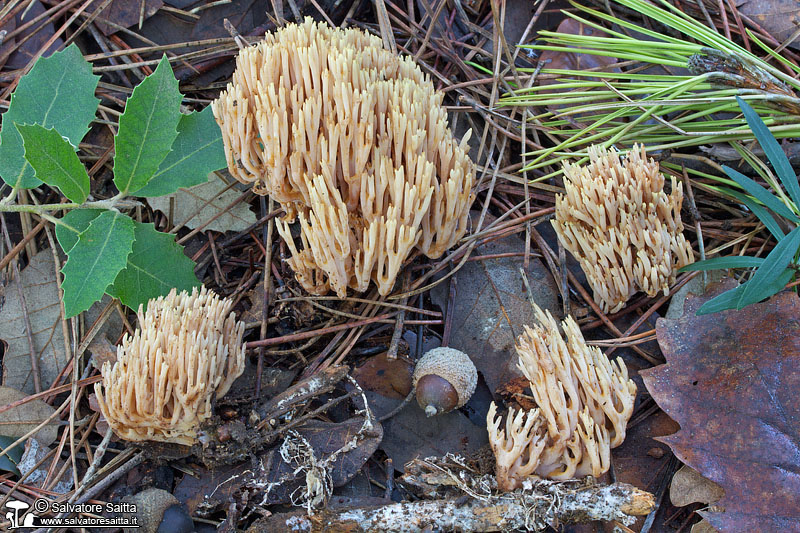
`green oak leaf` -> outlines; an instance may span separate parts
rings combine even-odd
[[[48,129],[40,125],[16,125],[23,139],[26,160],[33,167],[36,177],[51,187],[57,187],[71,201],[80,204],[86,200],[90,191],[90,180],[85,167],[78,158],[74,147],[53,128]]]
[[[137,197],[156,197],[170,194],[181,188],[186,188],[205,182],[209,173],[227,166],[220,127],[213,116],[212,110],[209,105],[203,111],[181,116],[178,125],[178,135],[172,146],[172,150],[166,157],[148,184],[136,192]]]
[[[66,215],[60,219],[61,224],[56,225],[56,237],[64,252],[68,253],[77,242],[81,232],[85,231],[93,220],[106,211],[101,209],[75,209],[66,213]]]
[[[164,55],[155,71],[138,85],[128,99],[124,111],[119,120],[119,129],[115,138],[114,183],[123,194],[133,193],[144,187],[155,173],[169,152],[178,134],[177,127],[181,116],[180,107],[182,96],[167,57]]]
[[[8,111],[2,115],[2,130],[0,134],[0,175],[7,184],[23,188],[38,187],[42,182],[34,176],[34,171],[25,159],[22,137],[14,124],[39,124],[47,128],[54,128],[76,148],[85,135],[98,107],[99,101],[94,95],[100,76],[93,75],[91,66],[83,57],[77,46],[73,43],[64,50],[38,60],[28,74],[22,77],[11,99]]]
[[[126,264],[132,249],[134,238],[134,222],[129,217],[114,211],[104,211],[91,222],[86,230],[80,234],[78,240],[67,253],[68,259],[62,270],[64,278],[61,285],[64,294],[63,299],[67,318],[74,316],[90,307],[94,302],[98,301]]]
[[[138,310],[139,305],[146,305],[149,299],[165,295],[173,288],[179,290],[189,290],[200,285],[194,273],[194,262],[184,254],[183,247],[176,243],[175,235],[160,232],[156,230],[153,224],[135,222],[135,238],[132,252],[127,261],[127,265],[117,276],[112,286],[107,289],[108,294],[119,299],[124,304],[134,310]]]

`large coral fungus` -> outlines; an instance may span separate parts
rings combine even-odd
[[[211,397],[222,397],[244,369],[244,323],[237,320],[231,311],[232,301],[220,297],[204,288],[199,291],[195,288],[192,293],[171,291],[166,297],[150,300],[145,311],[139,306],[138,317],[139,327],[132,336],[126,335],[118,349],[116,362],[105,361],[102,368],[103,382],[95,385],[95,391],[102,413],[117,436],[130,441],[159,441],[190,445],[195,442],[200,424],[211,416]]]
[[[473,200],[474,166],[467,154],[468,133],[458,144],[449,129],[441,95],[413,61],[382,49],[381,39],[356,29],[336,29],[308,19],[301,24],[290,24],[267,36],[263,42],[241,51],[232,81],[212,106],[222,130],[229,170],[239,181],[252,185],[255,192],[269,195],[280,203],[287,216],[276,225],[292,256],[289,262],[303,288],[318,295],[332,289],[342,297],[348,288],[363,292],[373,280],[382,295],[389,294],[402,264],[415,249],[432,258],[439,257],[465,234],[469,208]],[[293,238],[288,224],[299,218],[299,239]]]
[[[562,243],[578,260],[593,290],[595,302],[606,312],[619,311],[634,293],[640,290],[653,298],[660,290],[666,295],[675,279],[675,270],[693,261],[692,249],[682,234],[683,227],[680,215],[683,196],[681,186],[672,178],[670,195],[664,192],[664,177],[655,161],[647,158],[644,147],[634,146],[623,162],[615,149],[605,150],[597,145],[589,148],[590,164],[582,167],[568,163],[564,165],[564,184],[566,195],[556,195],[555,218],[552,223]]]
[[[562,335],[558,325],[549,312],[544,312],[537,307],[536,314],[540,324],[532,328],[526,326],[518,341],[519,367],[529,381],[537,409],[527,413],[510,411],[507,416],[505,432],[500,430],[500,419],[496,417],[496,408],[493,403],[486,419],[490,442],[495,453],[497,485],[504,491],[519,487],[526,476],[533,475],[550,479],[563,480],[591,475],[596,477],[607,471],[610,465],[610,450],[624,441],[627,422],[632,414],[636,388],[620,358],[613,363],[598,349],[587,345],[575,321],[570,316],[561,323],[566,339]]]

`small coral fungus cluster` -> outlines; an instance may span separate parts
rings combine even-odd
[[[489,437],[496,459],[496,477],[500,490],[511,490],[520,486],[524,478],[530,476],[563,480],[591,475],[597,477],[608,470],[610,463],[610,449],[620,445],[625,438],[626,424],[632,413],[637,386],[628,377],[626,368],[620,359],[613,363],[598,349],[587,345],[575,321],[570,317],[563,321],[564,339],[554,318],[537,307],[536,312],[540,325],[527,327],[518,340],[519,367],[529,381],[538,408],[531,411],[510,409],[502,430],[502,419],[496,417],[496,405],[492,403],[487,419]]]
[[[410,58],[403,58],[383,48],[381,39],[356,29],[337,29],[308,19],[300,25],[290,24],[240,52],[231,84],[212,105],[215,116],[222,129],[229,170],[240,182],[252,184],[255,192],[269,195],[280,203],[286,214],[276,227],[292,254],[289,262],[303,288],[318,295],[332,289],[341,297],[349,288],[363,292],[373,280],[383,296],[390,292],[403,262],[416,250],[434,259],[463,237],[473,196],[474,166],[467,154],[467,135],[459,144],[452,135],[442,103],[443,96]],[[293,237],[288,223],[299,220],[299,240]]]
[[[232,302],[202,288],[191,293],[171,291],[166,297],[150,300],[145,311],[140,307],[137,314],[139,325],[133,336],[126,335],[118,348],[116,362],[105,361],[102,368],[103,382],[95,385],[96,396],[104,417],[117,436],[130,441],[160,441],[190,445],[195,442],[200,424],[212,415],[212,397],[222,397],[230,388],[234,380],[243,372],[245,355],[243,342],[244,323],[237,320],[231,310]]]
[[[590,165],[582,167],[566,163],[564,169],[566,194],[556,196],[556,216],[553,224],[562,244],[577,258],[594,292],[594,300],[606,312],[618,312],[635,292],[642,291],[651,297],[662,291],[666,295],[675,279],[675,270],[694,261],[691,247],[682,235],[683,227],[680,214],[683,195],[680,185],[672,178],[670,195],[664,192],[664,177],[655,161],[647,158],[644,147],[634,147],[623,162],[616,151],[593,146],[589,149]]]

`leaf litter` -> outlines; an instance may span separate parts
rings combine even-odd
[[[398,322],[396,307],[384,319],[364,325],[348,325],[348,321],[359,324],[358,317],[367,318],[376,308],[365,302],[335,302],[305,297],[292,301],[298,292],[290,271],[280,262],[285,255],[275,239],[269,240],[270,217],[276,214],[267,202],[243,195],[199,167],[188,187],[168,198],[147,198],[152,212],[142,205],[143,223],[154,224],[153,228],[175,227],[180,245],[185,243],[199,265],[197,272],[201,282],[252,305],[253,312],[248,317],[249,339],[260,339],[261,326],[268,335],[291,337],[295,333],[322,332],[301,341],[289,340],[253,350],[246,374],[236,384],[231,395],[217,402],[218,417],[210,429],[223,433],[210,435],[210,442],[220,446],[226,431],[233,434],[227,442],[245,443],[252,434],[237,433],[247,420],[261,425],[260,438],[238,448],[221,446],[217,458],[206,450],[188,456],[185,450],[127,447],[112,436],[108,442],[101,440],[108,428],[92,408],[77,404],[75,415],[68,425],[46,426],[52,434],[26,442],[24,462],[40,457],[42,448],[54,449],[53,435],[66,443],[58,462],[30,470],[32,476],[44,473],[53,489],[52,471],[61,471],[57,492],[74,493],[76,498],[116,498],[157,485],[175,493],[193,515],[218,524],[226,518],[246,527],[257,516],[244,510],[258,498],[270,501],[308,505],[330,493],[325,483],[346,487],[356,477],[374,492],[393,495],[396,501],[409,495],[393,480],[404,470],[407,460],[457,451],[466,453],[478,450],[486,439],[480,416],[495,393],[500,393],[514,375],[513,346],[520,325],[533,321],[519,268],[528,263],[526,274],[534,291],[533,298],[542,308],[561,309],[551,263],[532,256],[536,254],[559,263],[558,250],[541,250],[532,239],[530,250],[521,238],[490,229],[490,240],[472,249],[472,259],[463,264],[458,272],[431,290],[398,301],[408,302],[404,315],[403,338],[412,347],[408,361],[402,345],[400,360],[389,361],[383,352],[376,356],[375,347],[397,346],[392,332]],[[737,398],[747,397],[758,384],[752,377],[752,369],[766,365],[775,370],[783,356],[786,366],[795,352],[784,352],[779,343],[790,344],[796,339],[772,325],[750,337],[762,339],[757,353],[753,339],[748,353],[736,353],[731,339],[743,340],[741,331],[753,331],[753,325],[784,317],[790,332],[798,330],[795,323],[786,318],[785,310],[797,307],[784,293],[764,304],[735,313],[735,327],[694,320],[690,310],[698,305],[692,298],[684,315],[657,322],[658,339],[668,363],[642,375],[661,377],[656,391],[650,391],[657,404],[645,396],[639,399],[626,443],[613,453],[617,478],[653,492],[661,497],[657,520],[641,520],[632,526],[635,530],[673,531],[695,519],[699,503],[676,499],[671,503],[689,505],[682,509],[674,508],[664,497],[670,486],[686,497],[706,485],[695,477],[687,484],[678,484],[684,474],[672,476],[673,471],[686,472],[672,463],[671,454],[652,437],[661,438],[681,459],[697,467],[699,472],[720,483],[726,493],[717,510],[704,513],[720,531],[731,531],[748,520],[774,521],[790,531],[791,525],[780,521],[794,519],[792,501],[779,511],[758,505],[769,500],[763,481],[771,472],[768,460],[785,451],[775,433],[766,432],[762,441],[751,440],[743,430],[723,441],[718,438],[733,427],[752,429],[754,421],[764,420],[777,427],[771,407],[786,408],[784,396],[794,384],[787,381],[797,374],[786,370],[766,381],[759,412],[742,413],[693,395],[696,388],[717,399],[724,399],[728,386],[737,386]],[[587,27],[570,21],[559,27],[564,18],[557,8],[567,6],[560,3],[530,5],[517,1],[504,14],[491,11],[500,7],[486,2],[468,2],[454,6],[417,2],[417,13],[404,13],[408,6],[390,5],[388,19],[382,19],[350,2],[321,3],[320,9],[339,23],[350,10],[348,22],[371,27],[379,34],[381,24],[393,29],[396,35],[410,36],[412,50],[452,95],[460,126],[469,125],[490,140],[481,149],[483,170],[488,170],[480,189],[489,215],[509,216],[515,222],[523,216],[517,204],[528,197],[537,208],[552,205],[552,193],[559,190],[559,181],[527,182],[514,172],[519,162],[502,146],[509,141],[535,148],[550,131],[542,129],[527,137],[519,137],[519,114],[493,105],[493,91],[511,89],[510,83],[529,82],[528,73],[511,69],[502,72],[504,78],[487,76],[486,69],[509,63],[502,42],[495,57],[492,38],[507,34],[510,53],[521,35],[530,39],[537,29],[558,29],[562,32],[585,35]],[[278,12],[258,10],[248,2],[204,3],[179,1],[131,3],[116,1],[97,18],[78,30],[104,53],[94,53],[92,61],[104,79],[97,93],[106,109],[119,111],[132,86],[155,68],[164,51],[152,45],[164,44],[182,84],[181,91],[192,96],[184,99],[184,105],[197,103],[199,109],[215,96],[228,77],[236,47],[221,18],[230,16],[234,27],[248,40],[257,40],[274,21],[295,11],[320,13],[315,6],[301,2],[276,5]],[[22,276],[5,287],[0,319],[0,337],[8,344],[3,355],[3,383],[23,390],[7,402],[25,402],[2,414],[23,413],[25,422],[52,415],[52,408],[69,399],[71,381],[75,379],[79,403],[92,383],[91,368],[73,376],[63,345],[61,315],[57,305],[58,293],[49,246],[42,232],[35,242],[43,251],[36,255],[16,252],[23,260]],[[420,355],[415,334],[426,348],[445,343],[452,347],[462,347],[475,358],[481,375],[478,394],[467,408],[434,420],[426,419],[413,401],[384,421],[376,422],[403,401],[411,361]],[[705,5],[709,12],[705,14],[694,4],[682,6],[700,20],[710,19],[720,32],[736,31],[740,24],[775,47],[790,37],[794,29],[785,27],[792,17],[775,17],[782,3],[739,2],[721,15],[714,6]],[[24,68],[46,43],[53,42],[45,56],[63,44],[62,18],[44,16],[45,24],[24,30],[3,43],[0,61],[10,60],[0,75],[4,88],[20,76],[12,69]],[[702,238],[728,242],[753,229],[747,213],[732,207],[734,211],[719,209],[701,180],[692,180],[696,193],[703,202]],[[567,289],[571,299],[585,312],[580,321],[582,327],[604,341],[614,342],[615,332],[600,332],[605,317],[625,329],[646,311],[655,319],[659,314],[648,309],[650,302],[640,298],[624,311],[629,315],[600,317],[591,314],[590,304],[581,294],[579,284],[572,278]],[[364,408],[360,395],[351,383],[344,387],[344,375],[337,375],[325,386],[292,397],[303,388],[289,387],[294,382],[301,384],[342,362],[367,363],[353,372],[377,418],[372,430],[359,433],[364,427],[365,417],[352,416]],[[68,486],[73,474],[62,466],[70,461],[69,435],[59,433],[71,428],[101,460],[90,468],[117,478],[105,484],[87,474],[76,487]],[[20,323],[26,313],[30,320],[44,389],[54,384],[62,388],[43,398],[29,399],[35,393],[30,376],[30,348]],[[619,73],[618,66],[607,58],[555,52],[544,55],[551,67],[587,66]],[[118,340],[123,327],[119,322],[114,329],[92,333],[98,341],[89,345],[89,353],[97,353],[97,358],[113,358],[113,346]],[[686,414],[688,409],[696,420],[710,421],[706,430],[714,440],[713,455],[685,435],[693,423]],[[33,1],[26,19],[19,10],[5,19],[9,31],[44,12],[43,2]],[[89,169],[110,146],[95,146],[87,142],[78,153]],[[422,264],[444,269],[458,265],[463,256],[456,254],[438,262],[408,264],[416,276]],[[291,399],[289,411],[282,411],[271,424],[269,398]],[[103,114],[106,123],[93,123],[93,139],[110,139],[110,135],[98,135],[102,128],[114,128],[113,115]],[[92,175],[92,195],[102,190],[101,176],[109,177],[98,164]],[[76,30],[101,2],[96,2],[88,9],[74,11],[80,15],[69,26]],[[94,324],[93,314],[105,308],[101,303],[83,318],[79,331],[84,332]],[[748,457],[755,457],[753,465],[761,465],[763,471],[732,468]],[[463,60],[465,51],[458,42],[474,38],[470,50],[485,50]],[[209,468],[202,461],[227,457],[238,457],[231,463]],[[755,489],[751,495],[741,495],[752,470]],[[88,457],[76,455],[80,475],[89,465]],[[18,282],[26,297],[26,312],[16,298]],[[525,221],[511,224],[517,235],[525,235]],[[731,419],[730,426],[714,421],[717,413]],[[355,507],[368,505],[367,496],[350,501]],[[527,395],[524,384],[511,390],[519,397]],[[31,427],[17,420],[3,426],[22,428]],[[787,58],[797,61],[790,50],[796,43],[787,41]],[[750,244],[763,247],[761,235],[756,234]],[[708,379],[709,372],[725,376],[726,381]],[[704,505],[711,503],[711,496],[693,497]],[[635,335],[650,327],[645,323],[627,335]],[[784,443],[797,445],[789,429]],[[659,405],[679,422],[681,429],[661,411]],[[270,261],[266,283],[263,277],[265,259]],[[765,354],[765,362],[754,363],[755,354]],[[214,37],[220,41],[211,44],[198,41]],[[277,485],[265,492],[264,480]],[[566,531],[583,531],[576,526],[564,526]],[[336,456],[329,464],[319,465],[332,454]],[[714,144],[712,154],[727,146]],[[209,232],[228,232],[221,239]],[[342,325],[346,328],[330,331],[325,328]],[[575,125],[576,117],[567,117],[566,122]],[[787,479],[770,479],[779,486]],[[16,221],[3,220],[11,229]],[[335,454],[355,441],[348,451]],[[534,59],[528,55],[518,65]],[[700,522],[691,531],[707,526]],[[495,172],[497,181],[487,185]],[[12,233],[14,241],[25,236]],[[362,299],[376,301],[368,293]],[[119,26],[104,24],[103,19],[113,22]],[[302,320],[286,319],[301,314]],[[307,507],[296,516],[306,516]],[[264,476],[253,475],[253,467]],[[39,482],[30,479],[29,488]],[[118,318],[114,311],[108,321]],[[387,503],[384,498],[371,503]],[[33,37],[19,44],[28,34]],[[49,2],[47,6],[67,3]],[[195,55],[174,57],[191,52]],[[268,508],[257,511],[269,514]],[[473,145],[473,156],[479,152]],[[639,360],[637,366],[648,366]],[[105,454],[109,447],[115,453]],[[754,18],[761,26],[752,25]],[[163,466],[149,467],[157,462]]]

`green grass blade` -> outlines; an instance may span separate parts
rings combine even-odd
[[[776,289],[774,281],[780,278],[794,258],[800,247],[800,227],[797,227],[775,246],[765,259],[762,265],[758,268],[742,293],[737,303],[737,308],[741,309],[745,306],[759,301],[776,293],[781,288]]]
[[[746,268],[759,267],[765,260],[765,258],[744,256],[731,256],[729,257],[718,257],[697,262],[682,267],[678,272],[697,271],[704,271],[720,269]]]
[[[797,176],[794,172],[788,158],[761,118],[746,101],[737,96],[736,99],[742,111],[747,122],[787,191],[796,207],[800,207],[800,187]]]
[[[800,219],[784,204],[776,197],[765,188],[746,176],[726,165],[722,165],[724,172],[748,193],[761,202],[775,213],[796,223],[800,223]]]

